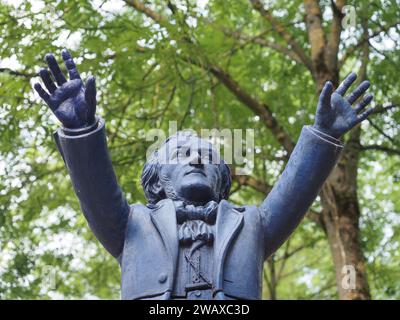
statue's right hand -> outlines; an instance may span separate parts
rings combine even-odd
[[[46,69],[40,70],[39,74],[42,79],[44,84],[49,92],[46,92],[38,82],[33,86],[40,96],[47,104],[63,125],[64,127],[72,129],[80,128],[92,125],[95,121],[96,101],[95,77],[89,77],[85,86],[81,78],[74,62],[69,52],[65,48],[62,52],[62,56],[68,71],[70,80],[67,81],[58,64],[53,54],[47,54],[45,58],[51,73]],[[51,76],[52,75],[56,83],[56,85]]]

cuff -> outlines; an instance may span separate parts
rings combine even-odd
[[[76,128],[72,129],[73,128],[67,128],[63,126],[61,126],[61,129],[64,134],[68,136],[77,136],[85,134],[95,130],[98,126],[99,121],[99,117],[97,116],[96,115],[94,123],[92,125],[80,128]]]
[[[331,136],[317,129],[310,125],[305,127],[311,132],[311,133],[324,141],[337,147],[343,148],[344,145],[343,145],[342,141]]]

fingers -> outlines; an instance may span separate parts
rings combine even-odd
[[[340,95],[343,96],[356,79],[357,77],[357,75],[353,72],[351,73],[350,73],[340,85],[335,92]]]
[[[370,82],[368,81],[363,81],[348,97],[347,99],[350,104],[352,104],[365,93],[370,86]]]
[[[96,108],[96,93],[95,78],[93,76],[89,77],[89,78],[86,83],[85,96],[86,103],[88,104],[89,108],[90,122],[94,121],[94,119]]]
[[[320,105],[321,107],[326,106],[330,106],[330,101],[333,88],[333,84],[329,81],[327,81],[324,86],[321,92],[319,99]]]
[[[375,108],[370,108],[372,109],[369,109],[360,115],[358,115],[357,119],[357,123],[359,123],[365,120],[369,115],[375,111]]]
[[[46,69],[41,69],[39,72],[40,77],[42,78],[43,82],[48,90],[52,95],[56,89],[56,87],[52,79],[51,78],[49,71]]]
[[[66,79],[61,70],[53,54],[47,54],[45,58],[46,61],[56,81],[59,86],[66,82]]]
[[[35,89],[41,98],[42,98],[47,104],[50,98],[49,94],[45,91],[39,83],[35,83],[34,86]]]
[[[367,94],[363,99],[357,106],[355,109],[356,113],[358,113],[366,107],[373,99],[373,95],[371,94]]]
[[[332,96],[331,97],[332,106],[335,108],[339,106],[343,103],[344,98],[339,94],[337,92],[333,92]]]
[[[69,76],[71,80],[76,79],[81,79],[81,78],[74,62],[71,55],[70,54],[67,49],[63,49],[62,53],[62,57],[64,61],[69,74]]]

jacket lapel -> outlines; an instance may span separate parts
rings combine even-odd
[[[151,219],[153,223],[160,235],[162,239],[168,254],[170,258],[170,267],[168,280],[170,283],[171,289],[172,291],[173,279],[175,278],[177,262],[178,258],[178,250],[179,246],[177,234],[177,225],[175,207],[172,200],[166,199],[159,202],[156,206],[151,212]]]
[[[224,199],[219,203],[217,218],[215,226],[214,261],[214,293],[218,294],[218,292],[223,290],[223,266],[228,249],[234,238],[241,229],[243,222],[243,213],[237,210]],[[172,290],[173,283],[176,273],[176,269],[178,257],[179,243],[177,233],[177,227],[175,207],[172,200],[166,199],[159,202],[151,212],[151,219],[162,239],[171,261],[169,271],[171,275],[169,278],[171,289]]]
[[[216,223],[215,237],[214,256],[214,294],[223,290],[223,266],[228,249],[234,238],[240,230],[243,224],[243,213],[233,208],[226,200],[222,200],[219,205]]]

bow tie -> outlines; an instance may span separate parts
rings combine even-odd
[[[218,202],[212,201],[208,202],[205,206],[197,206],[185,204],[181,201],[178,202],[175,202],[176,211],[177,223],[180,224],[188,220],[201,220],[209,224],[214,224],[216,220],[218,206]]]

